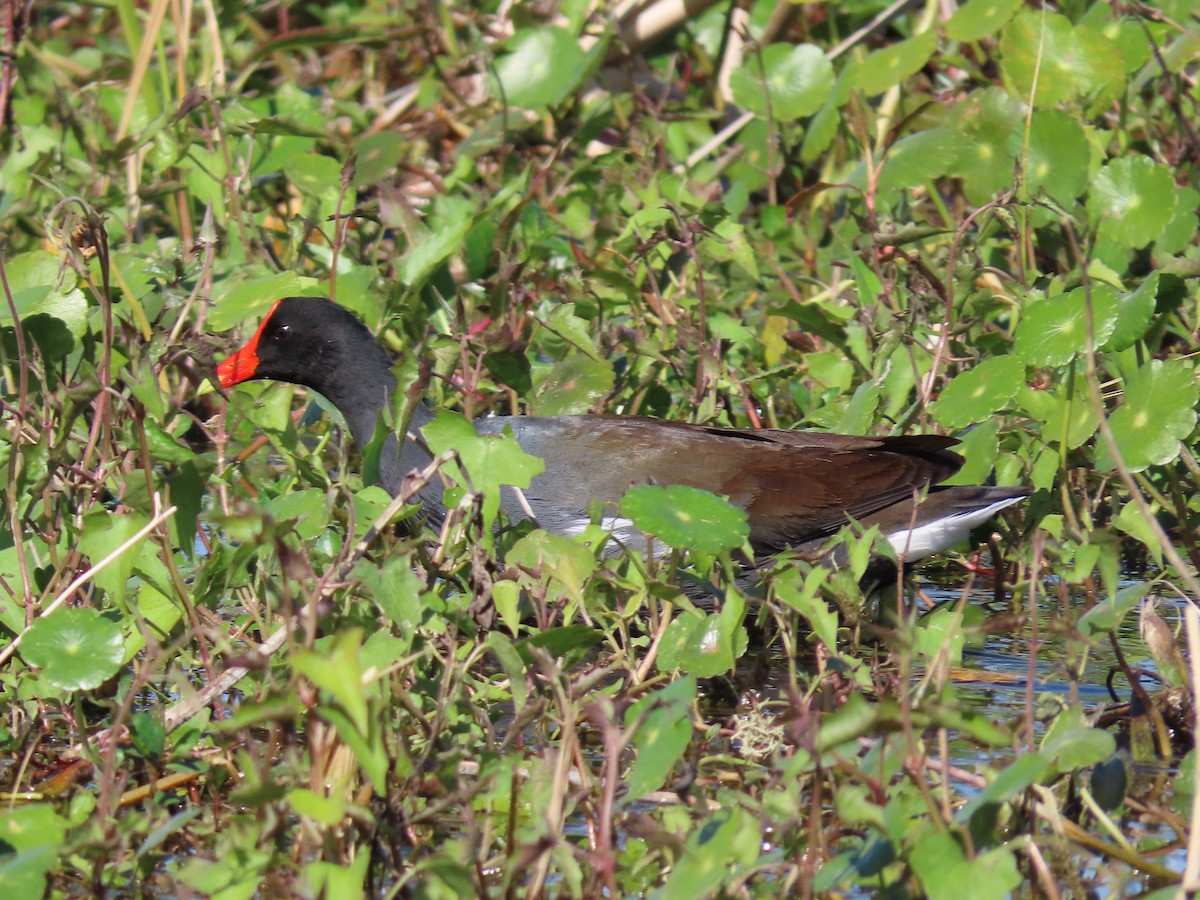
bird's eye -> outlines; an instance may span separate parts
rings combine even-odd
[[[286,341],[292,336],[292,327],[288,324],[283,324],[278,327],[276,331],[276,340]]]

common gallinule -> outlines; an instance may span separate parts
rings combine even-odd
[[[748,512],[751,545],[759,555],[791,548],[815,557],[826,540],[853,519],[866,527],[877,523],[903,560],[912,561],[946,549],[966,538],[970,529],[1031,493],[1026,487],[937,486],[957,472],[965,460],[949,449],[957,440],[942,436],[865,437],[802,431],[732,429],[628,416],[577,415],[552,417],[487,417],[474,421],[479,433],[495,434],[509,427],[522,448],[545,462],[545,471],[522,493],[540,528],[566,535],[577,533],[589,523],[589,508],[597,500],[614,505],[604,523],[623,544],[642,545],[633,524],[615,515],[616,504],[630,486],[646,483],[690,485],[722,495]],[[391,358],[371,332],[347,310],[326,299],[299,297],[277,301],[248,343],[218,365],[218,377],[225,389],[252,379],[272,379],[306,386],[320,392],[341,411],[357,445],[366,447],[396,386]],[[394,495],[406,473],[432,461],[423,443],[410,437],[399,447],[393,435],[387,439],[380,456],[380,481]],[[420,496],[429,516],[438,522],[444,514],[441,485],[433,484]],[[501,503],[512,522],[529,518],[516,493],[506,489]],[[423,402],[413,411],[410,436],[433,418]]]

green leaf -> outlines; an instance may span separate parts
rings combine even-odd
[[[535,662],[529,648],[540,648],[552,657],[565,659],[567,665],[573,665],[580,659],[597,643],[602,639],[602,635],[594,628],[584,625],[567,625],[540,631],[516,643],[514,647],[525,664],[529,665]]]
[[[1173,781],[1172,787],[1176,793],[1189,797],[1195,793],[1196,784],[1197,762],[1196,756],[1200,752],[1200,748],[1192,747],[1178,763],[1179,777]]]
[[[1128,379],[1122,404],[1109,420],[1117,447],[1126,465],[1134,472],[1142,471],[1152,465],[1164,465],[1174,460],[1179,454],[1180,441],[1190,434],[1196,423],[1195,407],[1200,395],[1193,368],[1187,361],[1178,359],[1169,361],[1151,360],[1140,368]],[[1101,471],[1111,470],[1115,464],[1104,441],[1097,448],[1096,467]]]
[[[577,314],[575,303],[556,303],[543,323],[546,329],[559,338],[593,358],[598,360],[602,358],[596,349],[592,334],[592,324]]]
[[[932,662],[944,654],[952,666],[962,666],[962,651],[966,641],[966,635],[952,604],[944,604],[922,618],[915,631],[913,647],[918,659],[924,662]]]
[[[320,689],[329,693],[346,712],[355,729],[361,734],[366,734],[370,727],[366,698],[362,681],[362,668],[360,662],[362,629],[352,628],[340,632],[323,642],[319,650],[299,650],[294,653],[291,662],[296,671]]]
[[[996,775],[981,792],[976,795],[956,813],[955,820],[961,823],[967,823],[977,810],[988,805],[1007,802],[1033,784],[1041,781],[1051,767],[1048,759],[1039,753],[1026,753],[1015,760]]]
[[[993,713],[989,710],[974,711],[957,706],[952,708],[948,707],[939,711],[939,718],[945,727],[958,731],[978,743],[991,747],[1012,746],[1013,736],[1002,724],[989,717]]]
[[[563,28],[552,26],[518,32],[509,43],[509,52],[497,60],[495,70],[501,90],[496,90],[496,96],[508,105],[538,110],[560,102],[577,88],[584,66],[584,53],[576,39]]]
[[[175,440],[173,436],[152,420],[147,419],[142,423],[147,443],[147,448],[152,460],[173,465],[181,465],[196,459],[196,454],[189,447]]]
[[[264,503],[264,510],[278,523],[289,523],[303,540],[311,540],[319,535],[324,529],[327,523],[328,513],[326,492],[318,488],[309,488],[283,494]]]
[[[1022,129],[1013,130],[1010,148],[1014,156],[1022,163],[1026,188],[1030,197],[1036,197],[1041,190],[1061,204],[1068,204],[1082,194],[1087,182],[1090,152],[1085,132],[1077,119],[1059,110],[1041,109],[1034,112],[1030,125],[1027,153],[1024,145],[1025,135]]]
[[[446,410],[439,410],[432,421],[421,430],[430,449],[436,455],[455,449],[470,480],[466,481],[455,462],[449,462],[443,470],[462,485],[471,487],[484,495],[483,516],[487,528],[495,519],[499,508],[501,485],[511,485],[523,489],[528,488],[533,477],[545,470],[544,462],[524,452],[508,430],[503,434],[481,434],[462,416]]]
[[[21,655],[29,665],[40,668],[44,677],[57,688],[67,691],[93,690],[117,674],[123,661],[123,640],[120,628],[93,608],[71,608],[38,618],[29,629],[20,647]]]
[[[611,364],[604,360],[595,359],[578,352],[557,363],[540,384],[534,396],[530,398],[530,413],[539,416],[554,416],[587,413],[592,406],[612,389],[615,379]]]
[[[367,896],[366,888],[368,871],[372,861],[372,853],[360,851],[347,863],[337,862],[311,861],[305,868],[305,874],[310,890],[305,892],[309,896],[350,898]]]
[[[1163,232],[1156,240],[1155,250],[1163,254],[1172,254],[1181,253],[1189,244],[1197,232],[1197,210],[1200,206],[1200,192],[1185,186],[1176,188],[1176,206],[1172,219]]]
[[[1013,134],[1023,120],[1020,104],[1006,92],[996,87],[971,93],[954,105],[946,120],[946,126],[958,134],[959,155],[951,172],[964,179],[968,198],[977,203],[986,202],[993,194],[1011,188],[1014,177],[1014,155],[1011,148]]]
[[[353,176],[353,186],[358,187],[371,187],[384,180],[395,167],[406,150],[405,142],[398,141],[393,133],[385,131],[374,134],[370,134],[355,141],[356,167]]]
[[[760,60],[748,60],[730,74],[730,86],[735,102],[749,112],[763,118],[770,116],[781,122],[788,122],[816,113],[830,94],[834,82],[833,67],[819,47],[809,44],[796,45],[780,43],[763,48]]]
[[[1065,441],[1067,449],[1075,449],[1083,445],[1097,430],[1099,419],[1087,388],[1086,376],[1080,372],[1072,382],[1052,382],[1044,388],[1037,388],[1027,385],[1023,385],[1019,395],[1021,407],[1036,421],[1042,423],[1042,433],[1045,440],[1055,442]]]
[[[628,779],[627,797],[635,799],[662,787],[666,779],[689,745],[692,733],[691,709],[696,697],[696,682],[694,677],[683,677],[671,682],[667,687],[643,697],[630,707],[625,716],[626,728],[639,723],[631,741],[636,750],[636,758]]]
[[[1003,355],[984,360],[973,368],[956,376],[948,383],[929,410],[935,419],[947,428],[959,428],[983,420],[995,412],[1006,407],[1019,390],[1025,379],[1025,365],[1014,355]]]
[[[559,585],[573,601],[583,601],[583,584],[596,569],[596,560],[589,550],[571,538],[537,529],[518,540],[505,556],[505,561],[510,565],[522,566],[538,574],[547,583]]]
[[[444,222],[434,231],[415,241],[400,262],[397,274],[400,281],[412,291],[423,287],[435,270],[463,247],[464,242],[475,221],[474,210],[464,207],[455,209],[455,213],[448,222]]]
[[[1086,26],[1073,26],[1065,16],[1055,13],[1025,12],[1018,15],[1005,30],[1001,40],[1001,69],[1022,101],[1031,99],[1037,107],[1053,106],[1076,97],[1098,94],[1114,79],[1123,77],[1124,65],[1120,52],[1113,43]]]
[[[19,851],[31,850],[38,847],[58,848],[63,843],[68,823],[61,818],[50,804],[36,803],[4,810],[0,815],[0,841],[9,849]]]
[[[57,861],[59,852],[57,847],[39,846],[27,850],[0,856],[0,890],[7,896],[16,898],[23,897],[41,897],[46,893],[47,875]]]
[[[270,276],[236,281],[223,281],[214,293],[215,306],[210,310],[207,327],[215,331],[225,331],[243,323],[248,324],[261,318],[278,299],[303,294],[302,281],[295,272],[285,271]]]
[[[1134,502],[1124,504],[1120,511],[1111,521],[1112,526],[1118,530],[1143,544],[1156,565],[1162,566],[1162,549],[1159,538],[1145,516]]]
[[[1040,748],[1041,754],[1055,764],[1061,773],[1067,773],[1079,768],[1096,764],[1111,756],[1116,750],[1115,738],[1107,732],[1092,727],[1085,722],[1084,710],[1080,707],[1065,707],[1058,714],[1048,728]]]
[[[308,153],[290,160],[284,167],[284,174],[297,188],[302,196],[312,198],[336,197],[341,189],[342,162],[319,153]]]
[[[368,596],[377,603],[391,622],[403,633],[410,633],[420,623],[422,615],[421,598],[423,584],[413,570],[413,561],[406,556],[389,556],[382,566],[373,560],[361,560],[353,570],[354,576],[361,581]]]
[[[741,547],[749,534],[748,519],[745,511],[706,491],[683,485],[672,485],[664,488],[656,485],[639,485],[630,489],[621,500],[621,514],[631,519],[636,527],[647,534],[655,536],[674,549],[716,553]]]
[[[79,541],[79,550],[90,559],[93,565],[98,564],[131,538],[149,522],[149,517],[139,513],[116,514],[101,509],[85,515]],[[146,541],[140,541],[127,548],[103,569],[94,575],[94,583],[103,589],[115,604],[124,603],[127,584],[135,566],[148,546],[153,547]]]
[[[998,452],[998,442],[999,420],[992,417],[979,423],[959,436],[960,443],[953,450],[964,458],[965,463],[955,475],[940,483],[944,485],[973,485],[986,482],[993,474]]]
[[[1023,880],[1012,853],[1007,847],[998,847],[978,855],[973,859],[967,859],[958,840],[949,832],[929,831],[917,841],[909,857],[910,864],[929,900],[1005,900]]]
[[[827,861],[818,872],[812,883],[813,892],[821,896],[837,896],[833,891],[850,877],[863,879],[872,878],[881,872],[896,859],[895,847],[886,837],[872,830],[868,830],[866,838],[862,844]]]
[[[701,240],[702,247],[710,253],[717,262],[731,261],[737,265],[751,278],[758,280],[757,249],[748,240],[746,227],[731,219],[724,219],[713,228],[711,235],[707,235]],[[715,317],[710,320],[710,327],[716,327]]]
[[[1005,25],[1023,4],[1023,0],[967,0],[946,23],[946,36],[952,40],[963,42],[974,42],[993,34]]]
[[[808,124],[801,149],[801,160],[809,165],[819,158],[832,143],[842,123],[841,108],[845,105],[853,67],[845,67],[838,76],[837,81],[821,108]],[[759,125],[760,133],[769,124],[759,120],[755,124]],[[760,179],[765,177],[760,174]]]
[[[36,803],[26,806],[20,806],[0,812],[0,846],[6,851],[0,854],[0,890],[12,898],[27,896],[42,896],[46,891],[46,876],[58,858],[66,833],[67,823],[48,803]]]
[[[1170,170],[1143,156],[1126,156],[1108,162],[1092,179],[1087,204],[1089,215],[1099,223],[1100,234],[1130,249],[1139,249],[1157,239],[1173,219],[1177,197],[1174,179]]]
[[[1158,273],[1151,273],[1134,292],[1117,295],[1117,319],[1113,332],[1102,349],[1120,351],[1130,348],[1147,333],[1155,312],[1159,280]]]
[[[523,352],[512,350],[492,350],[483,355],[483,363],[489,375],[498,383],[511,388],[520,395],[532,394],[531,366],[528,356]]]
[[[62,323],[72,338],[72,344],[88,331],[88,306],[84,294],[75,287],[75,279],[68,275],[60,279],[58,255],[42,250],[18,254],[6,262],[5,273],[18,318],[30,328],[34,325],[27,321],[38,316],[46,316]],[[8,302],[0,302],[0,326],[12,326],[13,319]]]
[[[661,900],[690,900],[717,895],[713,889],[727,876],[735,875],[738,870],[737,863],[748,866],[757,859],[761,845],[760,822],[740,807],[734,807],[713,812],[707,820],[690,830],[682,856],[672,869],[660,894]]]
[[[776,596],[805,618],[814,635],[823,642],[830,651],[836,651],[837,641],[838,616],[836,612],[820,593],[820,588],[831,573],[830,569],[824,566],[815,566],[805,575],[803,587],[798,587],[795,578],[782,578],[772,582]]]
[[[866,734],[876,725],[879,719],[879,707],[875,704],[869,703],[860,693],[852,692],[841,709],[823,717],[817,739],[817,745],[822,753],[833,750]]]
[[[287,800],[298,815],[304,816],[326,827],[332,827],[342,820],[345,814],[347,805],[344,793],[336,789],[329,795],[298,787],[287,794]]]
[[[1116,328],[1118,313],[1116,292],[1106,285],[1095,285],[1090,288],[1079,288],[1067,294],[1042,300],[1029,306],[1016,331],[1014,350],[1032,366],[1057,366],[1065,364],[1086,351],[1089,337],[1086,312],[1089,293],[1092,305],[1095,345],[1098,349],[1110,338]]]
[[[657,662],[659,670],[666,672],[679,669],[698,677],[714,677],[731,670],[736,659],[744,653],[747,641],[746,631],[742,623],[746,605],[740,598],[728,598],[719,613],[705,615],[698,612],[684,612],[669,625],[661,644]]]
[[[934,32],[928,31],[912,38],[875,51],[855,67],[851,82],[868,96],[880,94],[917,72],[925,65],[936,48],[937,38]]]
[[[161,756],[165,745],[166,732],[159,718],[148,712],[137,712],[130,717],[129,726],[131,743],[140,755],[145,759],[156,760]]]
[[[919,131],[903,138],[890,147],[879,171],[877,186],[878,191],[915,188],[947,173],[960,157],[960,137],[957,132],[945,127]],[[860,178],[865,179],[865,167],[857,167],[850,178],[851,183],[858,183]]]

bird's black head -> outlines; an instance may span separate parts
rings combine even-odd
[[[314,388],[332,399],[341,392],[338,388],[373,380],[390,369],[391,361],[367,328],[347,310],[328,300],[314,297],[295,297],[279,300],[268,313],[251,339],[217,367],[220,384],[226,388],[254,379],[272,379]]]

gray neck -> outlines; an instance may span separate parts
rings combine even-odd
[[[360,451],[365,450],[374,436],[377,426],[388,427],[381,416],[383,410],[389,406],[396,386],[390,368],[378,378],[371,378],[369,382],[346,386],[347,396],[335,396],[336,387],[326,396],[342,413],[351,434]],[[420,430],[433,419],[433,414],[423,402],[418,402],[414,408],[409,426],[409,437],[400,445],[394,432],[387,436],[379,459],[380,483],[391,495],[396,496],[400,491],[403,478],[415,469],[424,469],[433,458],[414,437],[420,439]],[[441,484],[436,478],[433,484],[420,492],[420,499],[432,517],[439,521],[444,513]]]

